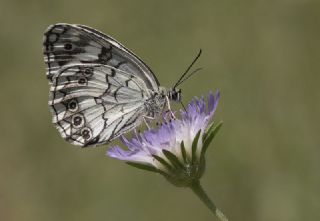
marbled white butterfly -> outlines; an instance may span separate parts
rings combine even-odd
[[[175,90],[176,86],[184,81],[184,74],[170,91],[160,86],[158,80],[149,67],[133,53],[114,39],[94,29],[82,25],[56,24],[49,27],[45,33],[44,42],[44,54],[47,67],[47,76],[50,86],[49,106],[53,116],[53,122],[64,139],[73,144],[83,146],[93,146],[107,143],[138,126],[146,118],[153,118],[159,116],[166,106],[169,108],[169,100],[181,102],[181,90]]]

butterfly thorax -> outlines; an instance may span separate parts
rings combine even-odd
[[[169,90],[163,87],[159,87],[159,92],[155,92],[153,91],[151,92],[151,96],[145,103],[145,107],[147,111],[148,115],[148,116],[153,117],[157,116],[163,112],[165,104],[167,100],[165,99],[169,99],[170,101],[181,102],[181,98],[182,98],[181,94],[181,90],[171,89],[169,89]]]
[[[166,99],[166,95],[161,91],[159,92],[153,92],[151,96],[148,100],[145,101],[145,107],[148,114],[146,115],[150,117],[155,117],[162,113],[165,105]]]

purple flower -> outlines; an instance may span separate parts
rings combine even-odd
[[[210,124],[219,101],[219,91],[217,91],[215,96],[210,92],[207,103],[204,98],[196,98],[188,105],[186,110],[180,110],[181,119],[176,119],[166,123],[156,129],[150,129],[141,134],[136,133],[130,141],[122,135],[121,139],[122,143],[129,149],[125,150],[118,146],[110,148],[107,154],[111,157],[125,161],[131,165],[139,168],[161,173],[172,183],[178,186],[188,186],[203,175],[205,164],[204,155],[208,147],[214,136],[222,124],[214,125]]]
[[[168,181],[177,186],[184,187],[189,187],[212,212],[222,221],[228,220],[225,216],[215,205],[207,195],[201,185],[199,181],[203,174],[205,169],[205,153],[209,145],[222,125],[222,122],[216,125],[210,122],[218,105],[219,97],[219,91],[217,91],[215,96],[210,92],[207,103],[204,98],[195,98],[192,102],[188,104],[187,110],[180,110],[181,119],[176,119],[166,123],[156,129],[150,129],[141,134],[136,133],[130,141],[122,135],[121,139],[122,143],[127,147],[127,151],[118,146],[110,148],[107,154],[111,157],[125,161],[130,165],[142,169],[159,173],[165,176]]]

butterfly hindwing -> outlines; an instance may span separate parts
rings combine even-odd
[[[92,63],[108,65],[117,69],[133,74],[143,80],[149,89],[158,91],[159,82],[151,70],[144,62],[118,42],[112,38],[94,29],[81,25],[57,24],[49,27],[45,33],[44,46],[44,50],[45,60],[48,67],[47,73],[47,77],[51,83],[54,77],[59,73],[60,69],[70,65],[85,64],[92,64]]]
[[[52,80],[52,84],[50,90],[49,106],[53,115],[53,121],[63,138],[76,145],[87,146],[102,144],[106,143],[114,139],[120,135],[132,129],[141,123],[145,110],[144,103],[147,98],[145,91],[147,91],[145,83],[138,78],[134,76],[106,65],[92,64],[82,64],[70,66],[60,70]]]

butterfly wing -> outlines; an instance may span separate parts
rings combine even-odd
[[[51,86],[49,105],[53,115],[53,121],[63,138],[76,145],[86,146],[102,144],[110,141],[140,124],[146,111],[144,102],[151,97],[151,91],[159,92],[159,82],[148,66],[134,54],[114,39],[94,29],[81,25],[57,24],[49,27],[45,33],[44,42],[44,53],[47,66],[47,77]]]
[[[82,64],[67,67],[61,70],[52,80],[50,92],[49,106],[53,115],[53,122],[58,129],[62,137],[73,144],[83,146],[93,146],[106,143],[139,125],[143,119],[145,112],[145,101],[149,96],[145,93],[147,87],[144,81],[132,74],[127,73],[110,66],[95,64]]]
[[[48,67],[47,70],[47,77],[51,83],[54,77],[58,75],[59,71],[63,68],[70,65],[94,63],[107,65],[115,68],[135,75],[143,80],[149,89],[155,91],[159,91],[159,82],[149,67],[140,59],[134,54],[114,39],[92,28],[81,25],[57,24],[49,27],[45,33],[44,44],[44,49],[45,61]]]

